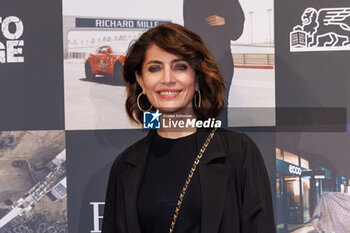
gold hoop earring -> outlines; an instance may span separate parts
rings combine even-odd
[[[138,95],[137,100],[137,105],[140,110],[144,112],[146,111],[150,111],[151,110],[153,106],[151,105],[149,109],[147,110],[142,109],[140,105],[139,100],[142,94],[145,94],[142,92]]]
[[[201,93],[199,89],[194,91],[197,92],[198,92],[198,105],[196,99],[196,93],[194,96],[194,104],[196,109],[198,110],[200,108],[201,104]]]

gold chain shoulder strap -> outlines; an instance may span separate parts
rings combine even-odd
[[[180,194],[179,199],[177,203],[177,206],[175,210],[169,231],[169,233],[173,233],[178,216],[183,200],[184,197],[186,193],[186,191],[193,175],[203,155],[206,149],[214,135],[216,130],[216,128],[214,128],[208,136],[202,147],[197,156],[194,162],[187,178]]]

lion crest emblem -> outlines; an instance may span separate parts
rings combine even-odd
[[[317,11],[316,9],[309,7],[303,13],[301,17],[301,25],[294,26],[292,32],[290,32],[290,51],[294,52],[297,51],[319,51],[342,50],[350,50],[350,8],[323,8]]]

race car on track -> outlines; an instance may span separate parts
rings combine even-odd
[[[110,46],[100,46],[95,52],[90,54],[85,63],[85,74],[87,79],[93,79],[97,75],[101,75],[108,76],[120,79],[122,79],[122,66],[124,63],[125,55],[115,54]]]

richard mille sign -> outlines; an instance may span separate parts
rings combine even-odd
[[[154,27],[160,24],[169,23],[172,21],[156,20],[152,20],[130,19],[118,19],[96,18],[76,18],[75,23],[77,28],[101,28],[106,29],[110,28],[119,29],[146,29]]]

